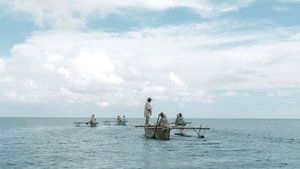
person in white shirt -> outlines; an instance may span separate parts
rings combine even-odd
[[[124,116],[123,114],[122,121],[125,122],[126,122],[125,114]]]
[[[149,97],[148,97],[144,107],[144,113],[145,121],[145,125],[149,125],[150,116],[152,115],[152,108],[151,104],[150,104],[152,99]]]

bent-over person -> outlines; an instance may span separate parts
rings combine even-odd
[[[163,130],[172,128],[172,127],[168,120],[166,115],[162,112],[159,114],[160,118],[158,125],[158,126],[162,127]]]

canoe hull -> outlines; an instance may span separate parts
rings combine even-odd
[[[173,129],[164,129],[160,127],[157,128],[156,131],[155,130],[155,127],[144,127],[145,131],[145,137],[150,138],[152,138],[164,140],[169,140],[170,138],[170,131]],[[155,135],[153,138],[154,132],[155,131]]]
[[[90,127],[96,127],[98,123],[90,123]]]
[[[128,121],[117,121],[117,125],[126,126],[126,122]]]

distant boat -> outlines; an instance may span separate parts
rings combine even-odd
[[[117,125],[126,126],[127,121],[125,120],[126,121],[120,120],[116,121],[103,121],[104,125]]]
[[[126,121],[120,120],[118,120],[117,122],[117,126],[118,125],[126,126],[126,122],[128,121],[124,120]]]

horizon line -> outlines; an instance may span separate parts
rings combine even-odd
[[[237,119],[244,120],[244,119],[247,120],[300,120],[300,118],[296,117],[297,118],[254,118],[230,117],[184,117],[187,119],[234,119],[239,120]],[[0,118],[91,118],[89,117],[84,117],[78,116],[74,117],[68,116],[0,116]],[[139,119],[144,119],[144,117],[125,117],[128,118],[132,118],[136,119],[141,118]],[[117,118],[115,117],[96,117],[97,119],[106,118]],[[175,119],[175,117],[171,117],[168,119]],[[154,119],[156,119],[156,117],[151,118]]]

